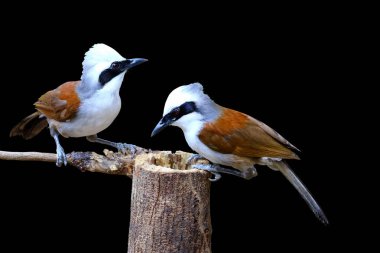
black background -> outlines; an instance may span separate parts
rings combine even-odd
[[[110,127],[98,135],[106,139],[131,143],[151,149],[191,151],[187,145],[180,129],[171,127],[152,139],[150,133],[161,116],[166,96],[176,87],[193,82],[201,82],[206,92],[219,104],[244,112],[265,122],[302,150],[301,160],[289,163],[322,206],[332,225],[325,227],[313,215],[304,202],[283,176],[264,167],[258,167],[259,176],[249,181],[227,175],[212,185],[211,202],[213,233],[212,244],[214,252],[249,252],[255,248],[295,250],[326,249],[332,246],[345,247],[347,239],[337,239],[343,234],[352,235],[349,231],[355,222],[344,207],[350,198],[342,184],[346,171],[343,165],[338,166],[334,162],[340,155],[340,127],[334,123],[340,116],[341,106],[332,87],[338,83],[343,73],[341,64],[346,58],[343,36],[344,24],[329,9],[305,7],[302,12],[270,8],[265,11],[247,7],[225,6],[221,9],[202,6],[190,11],[189,7],[176,7],[178,11],[169,11],[173,7],[159,6],[167,11],[136,9],[126,9],[114,14],[117,5],[103,10],[60,14],[45,13],[41,21],[36,21],[36,14],[10,26],[11,21],[3,19],[2,44],[2,121],[0,134],[1,150],[55,152],[55,145],[47,130],[30,141],[8,137],[10,128],[25,116],[33,112],[33,104],[40,95],[66,81],[80,79],[83,54],[95,43],[106,43],[125,57],[144,57],[150,61],[128,72],[121,89],[122,109],[118,117]],[[13,162],[0,161],[1,247],[10,247],[15,251],[33,250],[54,252],[58,249],[87,252],[98,250],[105,252],[125,252],[127,248],[131,179],[123,177],[81,172],[71,167],[60,168],[40,162]],[[60,139],[67,153],[73,151],[90,151],[102,152],[104,146],[88,143],[84,138]]]

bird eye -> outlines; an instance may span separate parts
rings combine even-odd
[[[114,62],[111,64],[111,68],[114,69],[118,69],[120,67],[120,63],[118,62]]]
[[[180,108],[178,106],[176,109],[175,107],[172,111],[172,115],[175,117],[177,117],[178,116],[180,112]]]

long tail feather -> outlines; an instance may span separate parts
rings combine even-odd
[[[276,169],[280,171],[296,189],[300,194],[302,197],[306,202],[315,215],[323,224],[327,225],[329,222],[326,216],[321,208],[306,187],[286,163],[282,161],[276,162],[278,161],[274,162],[273,162],[272,166]]]
[[[13,127],[10,133],[10,137],[19,136],[20,136],[27,140],[32,138],[36,136],[38,134],[46,127],[47,127],[48,123],[45,117],[39,117],[42,115],[38,112],[36,112],[21,120],[17,125]]]

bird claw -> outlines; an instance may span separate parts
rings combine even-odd
[[[123,143],[116,143],[118,151],[124,154],[129,154],[133,155],[136,154],[137,150],[135,145],[131,144]]]
[[[221,179],[221,177],[222,177],[220,173],[213,172],[209,172],[214,176],[214,178],[210,177],[209,180],[209,181],[214,182],[215,182]]]
[[[201,155],[197,154],[192,154],[187,160],[186,165],[189,165],[197,162],[198,160],[203,159],[204,159]]]
[[[209,164],[194,164],[196,165],[192,165],[192,169],[193,168],[210,172],[213,176],[208,179],[212,182],[215,182],[221,179],[222,176],[221,175],[214,167],[213,165]]]
[[[254,167],[251,170],[247,171],[240,171],[233,169],[226,168],[217,164],[194,164],[196,165],[192,165],[192,167],[197,169],[204,170],[208,171],[214,175],[214,178],[209,180],[212,181],[216,181],[220,179],[221,177],[220,173],[224,173],[247,179],[250,179],[257,175],[257,173]]]
[[[196,165],[192,165],[192,167],[198,169],[207,171],[211,173],[212,175],[213,176],[208,179],[212,182],[215,182],[219,180],[222,177],[220,173],[216,172],[212,166],[213,165],[207,164],[194,164]],[[197,162],[198,160],[205,159],[205,158],[198,154],[192,154],[188,159],[186,164],[189,165],[190,165]]]

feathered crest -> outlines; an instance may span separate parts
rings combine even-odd
[[[121,61],[126,59],[123,57],[116,51],[112,48],[104,44],[101,43],[93,45],[85,54],[85,57],[83,63],[82,61],[83,69],[83,73],[87,70],[91,68],[95,65],[102,62],[106,62]]]
[[[169,95],[167,99],[165,105],[164,112],[163,114],[165,115],[171,110],[175,107],[179,106],[184,103],[192,101],[199,105],[202,105],[208,103],[213,102],[208,95],[206,95],[203,91],[203,86],[199,83],[191,83],[193,84],[185,85],[181,86],[173,90]]]
[[[201,94],[205,95],[203,91],[203,85],[198,82],[194,83],[193,83],[186,85],[184,85],[177,88],[180,90],[182,90],[182,92],[190,93]]]

